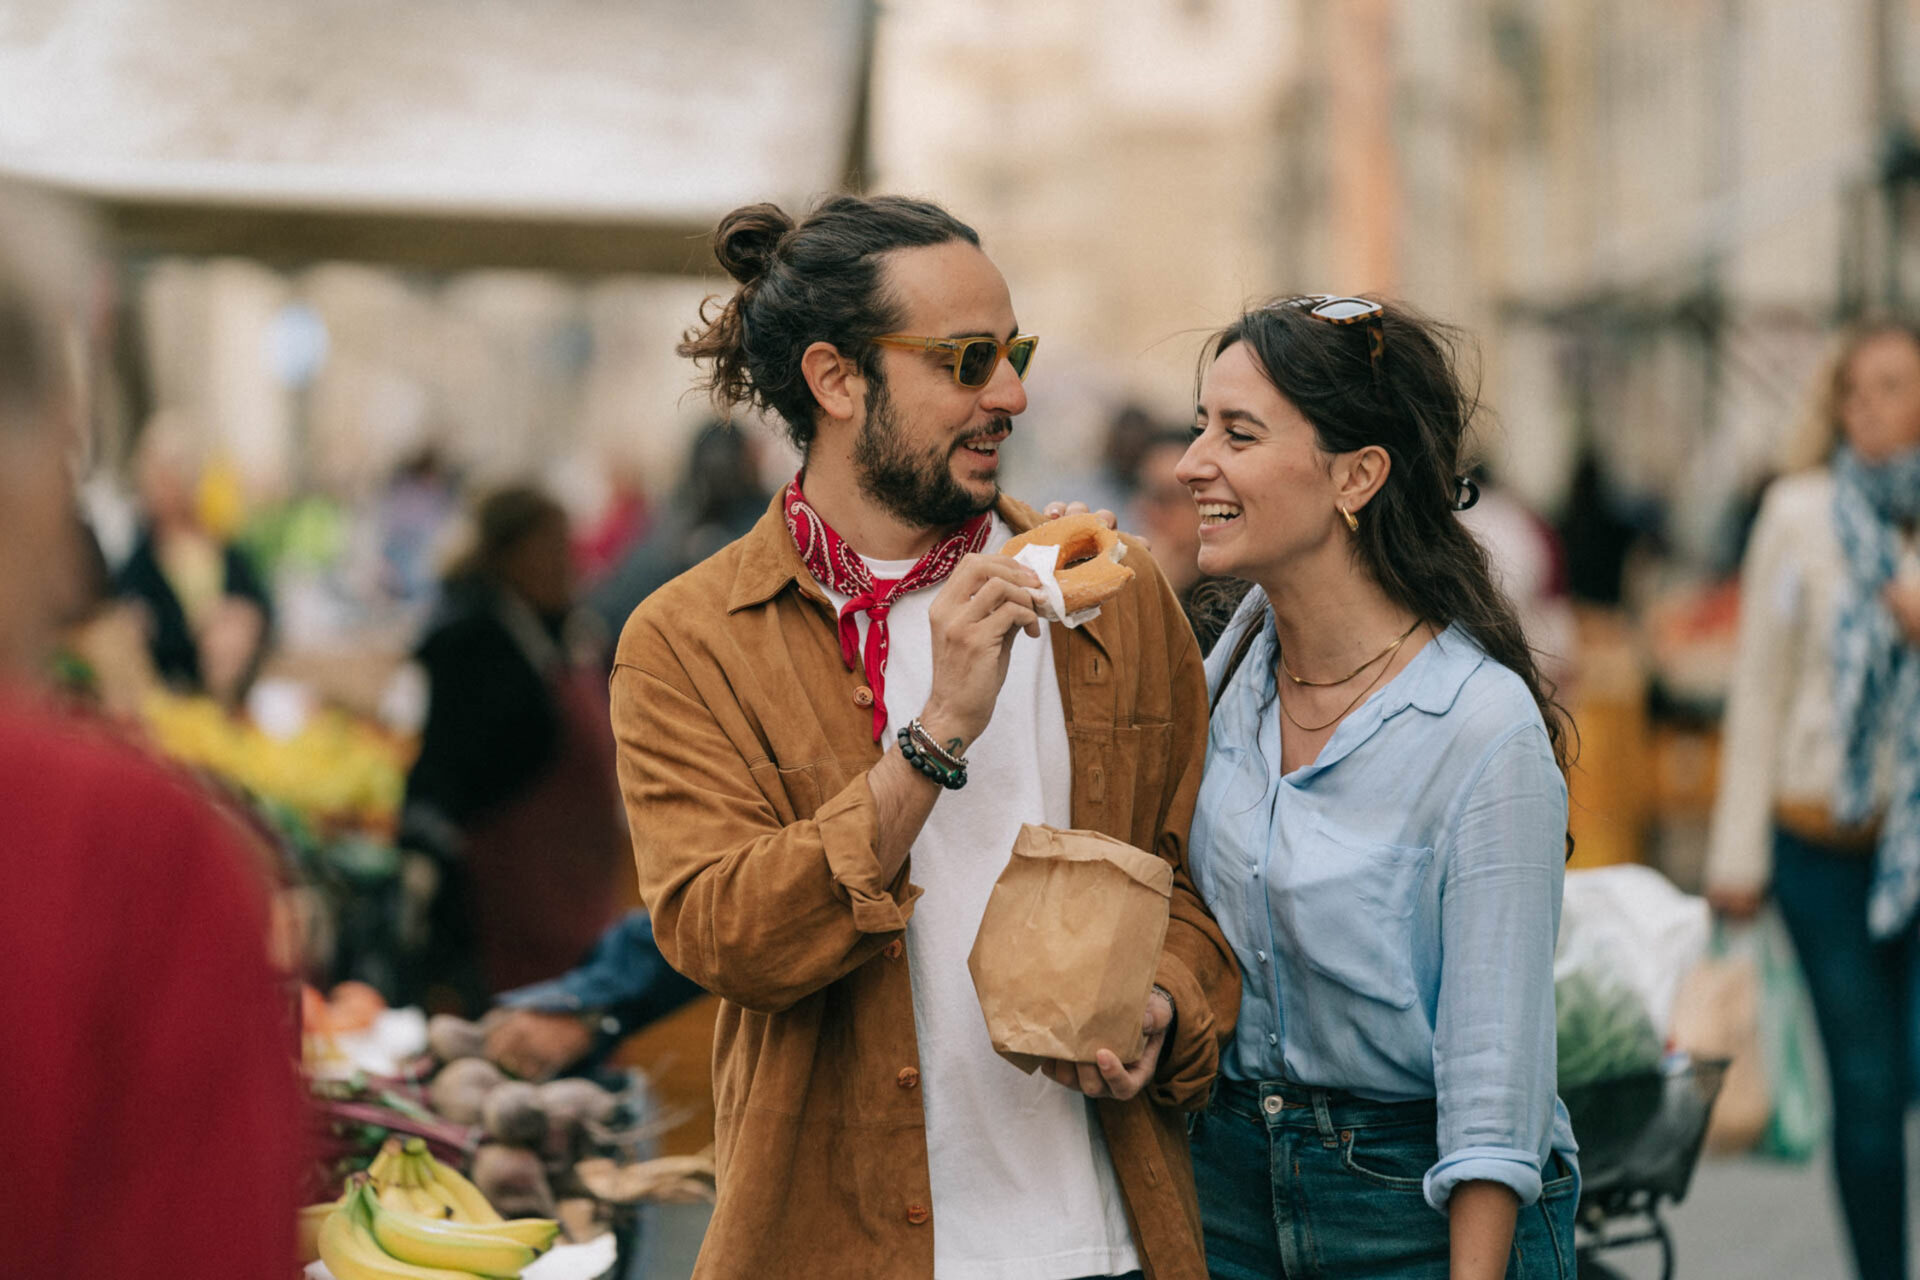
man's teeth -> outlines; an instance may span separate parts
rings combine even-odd
[[[1196,504],[1202,523],[1218,523],[1238,517],[1241,513],[1240,508],[1229,504],[1217,503]]]
[[[974,441],[965,446],[974,451],[991,456],[996,455],[999,447],[999,442]]]

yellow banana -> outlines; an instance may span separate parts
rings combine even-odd
[[[389,1137],[367,1169],[369,1176],[377,1186],[383,1186],[391,1179],[394,1164],[401,1150],[398,1140]]]
[[[371,1225],[374,1238],[383,1251],[407,1263],[488,1277],[517,1277],[537,1257],[533,1248],[513,1240],[471,1233],[454,1224],[437,1222],[410,1212],[390,1210],[377,1204],[372,1211]]]
[[[338,1280],[472,1280],[471,1273],[412,1265],[389,1255],[382,1250],[370,1230],[371,1216],[377,1205],[371,1198],[365,1183],[349,1188],[348,1197],[320,1228],[319,1257]]]
[[[431,1190],[437,1190],[453,1209],[455,1218],[470,1223],[500,1223],[503,1219],[474,1184],[457,1171],[433,1158],[428,1154],[422,1166]]]
[[[379,1186],[375,1193],[375,1199],[384,1206],[412,1209],[412,1202],[408,1195],[408,1189],[395,1182],[390,1182]]]
[[[414,1185],[406,1188],[408,1203],[404,1206],[408,1211],[433,1221],[444,1221],[450,1218],[451,1214],[449,1207],[439,1200],[423,1185]]]
[[[476,1236],[513,1241],[531,1248],[536,1254],[543,1253],[554,1245],[560,1232],[560,1225],[555,1219],[535,1218],[518,1218],[494,1223],[448,1223],[461,1231]]]

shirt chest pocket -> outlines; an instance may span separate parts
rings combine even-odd
[[[1414,916],[1433,857],[1432,848],[1404,846],[1369,840],[1342,830],[1317,815],[1309,818],[1292,844],[1290,872],[1275,881],[1275,924],[1291,935],[1301,961],[1315,973],[1359,995],[1405,1010],[1419,999],[1413,959]]]

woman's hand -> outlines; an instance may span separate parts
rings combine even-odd
[[[1092,1098],[1109,1098],[1125,1101],[1137,1096],[1152,1080],[1164,1042],[1173,1020],[1173,1009],[1167,999],[1157,991],[1149,994],[1144,1021],[1146,1044],[1140,1058],[1131,1064],[1122,1064],[1116,1054],[1106,1049],[1097,1050],[1094,1064],[1049,1060],[1042,1063],[1041,1070],[1056,1083]]]
[[[1764,889],[1737,887],[1709,887],[1706,892],[1707,900],[1714,911],[1721,916],[1733,921],[1742,922],[1750,921],[1758,915],[1765,901],[1766,895]]]
[[[1902,576],[1887,584],[1882,591],[1882,601],[1890,612],[1909,646],[1920,649],[1920,577]]]
[[[1043,518],[1048,521],[1062,518],[1066,516],[1085,514],[1091,510],[1086,503],[1080,501],[1066,502],[1055,501],[1047,504],[1042,511]],[[1117,518],[1114,512],[1104,508],[1092,513],[1109,529],[1117,529]]]

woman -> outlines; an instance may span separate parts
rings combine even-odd
[[[1454,515],[1474,491],[1459,476],[1471,405],[1453,371],[1450,332],[1398,306],[1318,295],[1280,300],[1246,313],[1208,342],[1192,442],[1178,470],[1200,510],[1199,569],[1253,583],[1207,661],[1216,708],[1189,855],[1197,885],[1242,962],[1244,998],[1211,1106],[1193,1124],[1193,1151],[1212,1274],[1227,1279],[1282,1276],[1571,1277],[1577,1179],[1568,1117],[1556,1098],[1552,965],[1566,849],[1565,728],[1509,603],[1492,583],[1485,554]]]
[[[1904,1120],[1920,1022],[1914,918],[1920,883],[1920,558],[1915,549],[1915,523],[1920,514],[1920,333],[1903,324],[1880,323],[1854,334],[1837,362],[1803,467],[1775,482],[1766,492],[1743,564],[1739,644],[1723,735],[1724,755],[1707,861],[1708,898],[1725,917],[1750,919],[1770,889],[1801,959],[1827,1056],[1832,1089],[1836,1178],[1857,1271],[1866,1280],[1907,1276]]]
[[[205,693],[230,706],[242,699],[265,657],[270,628],[269,594],[244,552],[209,533],[200,519],[195,496],[196,472],[192,448],[184,427],[169,415],[158,415],[142,435],[138,464],[138,482],[144,522],[138,542],[116,577],[115,593],[140,605],[152,663],[160,678],[182,692]]]
[[[435,1004],[454,1004],[476,1013],[492,993],[555,977],[580,961],[621,906],[618,887],[631,857],[615,779],[605,680],[604,644],[576,629],[568,519],[556,502],[536,490],[517,486],[494,493],[479,506],[474,549],[447,578],[442,604],[417,654],[429,683],[429,707],[419,755],[408,778],[402,837],[408,848],[428,854],[447,879],[435,902],[431,946],[422,980]]]

